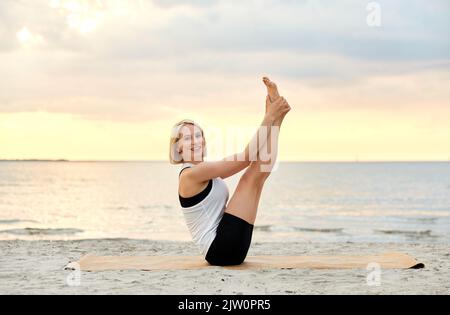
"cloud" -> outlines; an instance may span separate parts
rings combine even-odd
[[[428,84],[439,104],[449,99],[437,77],[443,77],[446,82],[450,66],[449,12],[450,3],[444,0],[428,1],[381,1],[381,27],[369,27],[366,23],[366,2],[346,0],[337,2],[317,1],[262,0],[258,1],[218,0],[211,1],[177,0],[129,1],[96,1],[88,7],[72,5],[78,1],[37,1],[0,1],[0,83],[0,112],[8,112],[44,109],[53,112],[69,112],[89,117],[112,119],[148,119],[165,116],[169,112],[159,108],[183,109],[183,104],[199,110],[209,110],[211,101],[219,98],[218,105],[235,108],[261,91],[255,83],[260,75],[270,74],[292,85],[298,84],[329,96],[334,95],[329,89],[335,87],[347,93],[362,89],[368,96],[376,94],[376,88],[384,86],[382,95],[376,97],[378,102],[386,103],[387,99],[416,99],[415,86],[403,88],[400,79],[412,76],[414,84],[420,84],[420,77],[427,76]],[[387,82],[402,92],[392,94],[386,85],[379,82]],[[229,105],[223,100],[227,97],[236,103]]]
[[[344,1],[337,3],[326,1],[183,1],[179,0],[127,1],[100,0],[98,6],[68,6],[79,2],[59,0],[57,5],[49,6],[46,0],[16,2],[6,1],[1,4],[1,20],[13,34],[25,26],[49,40],[52,48],[65,47],[72,50],[72,45],[65,42],[76,40],[75,34],[68,36],[74,29],[81,33],[97,30],[87,41],[81,40],[86,47],[93,42],[100,44],[97,52],[114,55],[118,58],[152,58],[156,55],[167,54],[182,56],[187,52],[208,51],[250,52],[273,51],[292,51],[311,54],[318,53],[336,54],[346,57],[367,60],[407,60],[445,58],[450,58],[450,41],[447,36],[450,23],[447,14],[450,4],[443,0],[431,2],[415,1],[381,1],[382,27],[369,27],[366,23],[366,3],[359,1]],[[40,14],[32,14],[38,9]]]
[[[17,33],[17,38],[19,42],[23,48],[30,48],[38,46],[43,44],[45,42],[44,41],[41,35],[31,33],[26,26]]]
[[[214,6],[223,1],[219,0],[168,0],[153,0],[152,2],[156,5],[163,8],[170,8],[180,6],[188,6],[206,8]],[[232,0],[228,0],[232,2],[234,1]]]

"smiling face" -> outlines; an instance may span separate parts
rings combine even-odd
[[[206,142],[203,135],[203,131],[198,127],[192,124],[184,124],[180,130],[179,139],[177,143],[178,147],[177,148],[179,153],[183,159],[184,162],[196,163],[202,162],[205,154]]]

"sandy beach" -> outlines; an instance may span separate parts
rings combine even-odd
[[[182,271],[130,271],[86,272],[81,273],[79,286],[69,286],[66,279],[72,279],[72,271],[64,270],[64,266],[69,262],[76,261],[85,254],[110,255],[197,255],[196,247],[188,242],[170,242],[122,239],[58,241],[0,241],[0,294],[231,294],[235,295],[262,294],[450,294],[450,246],[443,244],[405,244],[345,243],[253,243],[248,255],[350,255],[370,254],[388,251],[400,251],[410,254],[425,265],[425,269],[409,270],[382,270],[379,286],[367,286],[368,270],[249,270],[243,271],[225,270],[220,267],[214,267],[208,270]]]

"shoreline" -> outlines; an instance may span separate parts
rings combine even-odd
[[[278,163],[304,163],[308,164],[321,163],[325,164],[329,163],[356,164],[362,164],[393,163],[400,163],[398,164],[407,163],[450,163],[450,159],[446,160],[442,159],[443,160],[316,160],[282,160]],[[80,163],[84,162],[93,163],[115,163],[113,162],[122,163],[164,163],[169,164],[169,162],[165,160],[81,160],[59,159],[0,159],[0,162],[59,162]]]
[[[74,262],[86,254],[105,255],[199,255],[195,245],[190,242],[136,240],[126,239],[104,239],[100,240],[58,241],[0,241],[0,250],[3,254],[0,258],[0,294],[191,294],[257,294],[378,294],[450,294],[450,244],[358,243],[315,243],[311,242],[285,243],[273,243],[253,242],[247,255],[354,255],[375,254],[390,251],[399,251],[409,254],[426,265],[424,269],[410,270],[382,270],[380,286],[368,286],[366,280],[369,270],[321,270],[299,269],[248,270],[238,271],[215,267],[205,270],[128,271],[82,272],[79,286],[69,286],[67,281],[73,273],[63,268],[70,262]]]

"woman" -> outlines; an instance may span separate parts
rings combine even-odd
[[[194,241],[200,248],[206,260],[212,265],[224,266],[229,265],[239,265],[245,260],[250,244],[259,201],[263,186],[271,171],[276,158],[279,129],[285,116],[290,110],[290,106],[284,98],[280,97],[276,85],[264,76],[263,81],[267,88],[268,92],[265,115],[260,127],[243,152],[230,156],[218,161],[203,161],[206,154],[206,145],[204,131],[193,120],[183,120],[174,126],[170,143],[170,163],[175,164],[182,164],[179,176],[179,200],[190,232]],[[227,204],[229,196],[228,188],[222,180],[237,173],[247,168],[241,178],[232,197]]]

